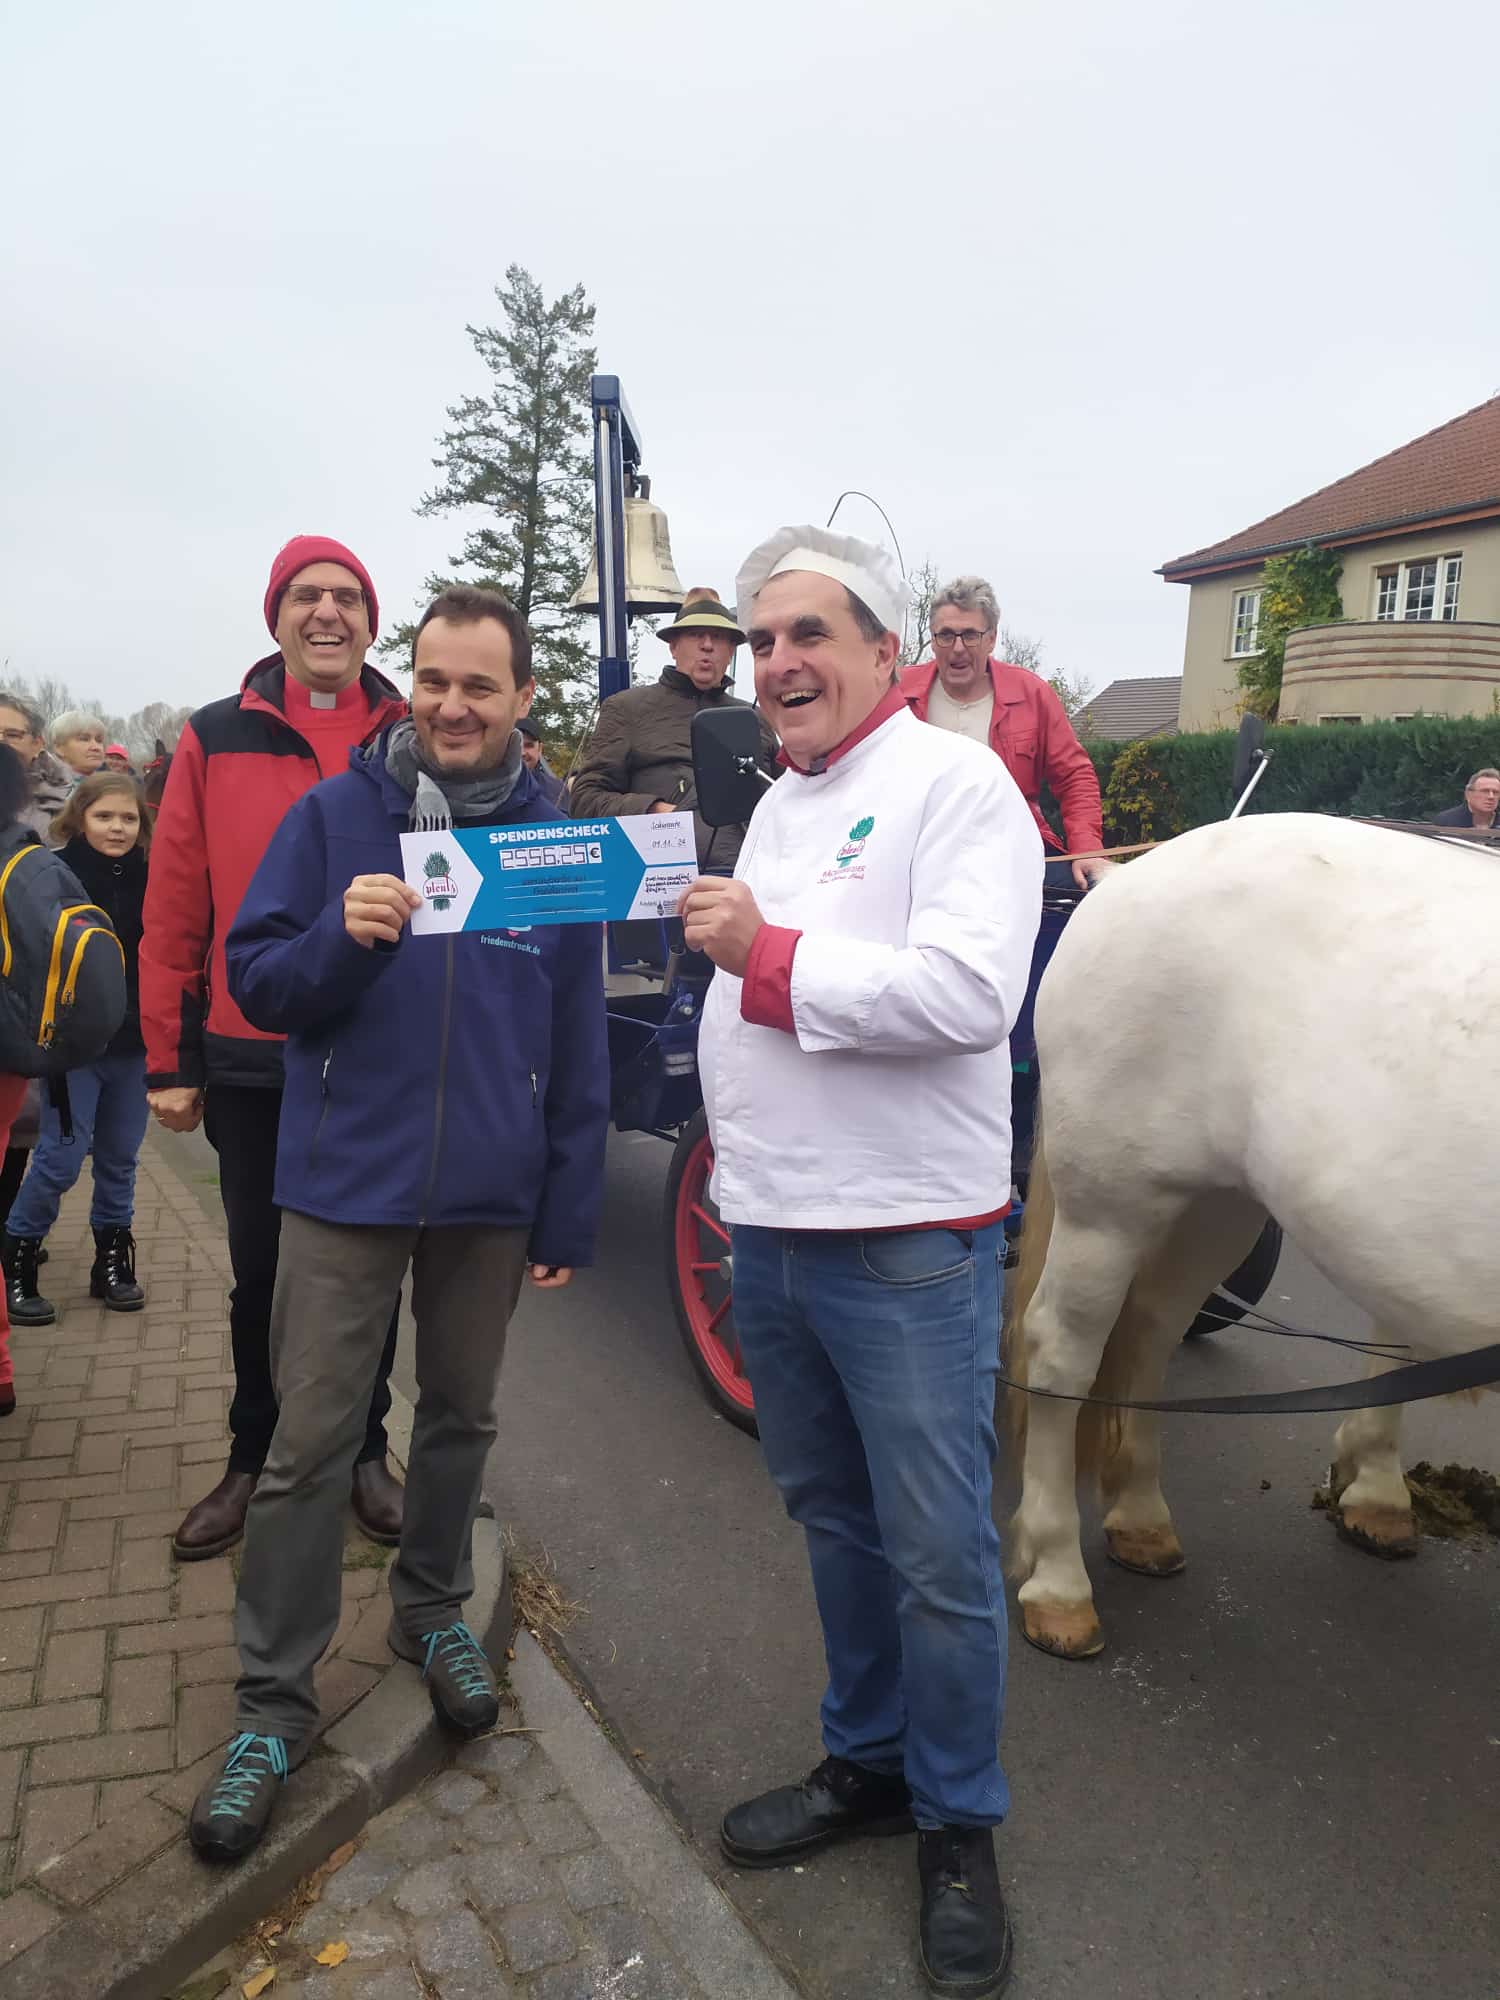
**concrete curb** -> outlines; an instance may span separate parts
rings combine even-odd
[[[795,1991],[687,1846],[679,1831],[579,1702],[572,1688],[529,1633],[517,1636],[510,1680],[529,1727],[563,1776],[574,1801],[609,1848],[647,1913],[656,1921],[680,1962],[705,1991],[724,2000],[795,2000]]]
[[[416,1667],[394,1660],[379,1682],[324,1737],[289,1783],[267,1836],[246,1861],[228,1870],[203,1863],[182,1839],[0,1970],[0,2000],[160,2000],[274,1905],[339,1845],[355,1837],[369,1820],[445,1761],[457,1741],[438,1725]],[[514,1620],[502,1535],[493,1519],[480,1518],[473,1530],[474,1589],[467,1620],[493,1659],[501,1659]],[[404,1464],[411,1425],[411,1406],[394,1392],[390,1427],[393,1454]]]

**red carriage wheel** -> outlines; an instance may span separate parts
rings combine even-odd
[[[679,1135],[666,1184],[664,1223],[668,1282],[682,1339],[711,1404],[729,1421],[752,1435],[756,1434],[753,1393],[734,1328],[729,1235],[709,1194],[714,1159],[705,1112],[700,1109]]]

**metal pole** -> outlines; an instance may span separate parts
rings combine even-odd
[[[601,701],[630,684],[625,583],[624,536],[624,469],[618,377],[594,377],[592,387],[595,428],[594,444],[596,500],[595,519],[595,550],[600,597],[599,614],[600,636],[599,683]]]
[[[1239,816],[1250,799],[1267,768],[1270,760],[1269,753],[1259,752],[1260,760],[1241,795],[1228,817],[1231,821]]]

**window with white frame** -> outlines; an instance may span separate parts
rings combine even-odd
[[[1250,657],[1258,652],[1257,635],[1261,596],[1259,589],[1236,592],[1233,602],[1231,641],[1231,658]]]
[[[1457,619],[1462,566],[1461,552],[1384,566],[1376,570],[1374,616],[1377,621],[1453,621]]]
[[[1363,717],[1358,714],[1319,714],[1318,723],[1323,726],[1338,725],[1362,725]]]

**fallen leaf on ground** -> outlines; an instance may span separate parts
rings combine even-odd
[[[356,1851],[356,1842],[350,1841],[336,1848],[323,1865],[323,1873],[330,1875],[341,1869],[353,1856]]]
[[[241,1988],[242,2000],[259,2000],[259,1996],[266,1992],[276,1978],[276,1967],[267,1967],[247,1981]]]
[[[349,1957],[350,1947],[347,1942],[340,1940],[329,1944],[315,1954],[315,1962],[326,1967],[335,1967],[341,1964]]]

